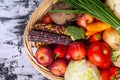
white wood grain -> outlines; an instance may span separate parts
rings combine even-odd
[[[23,34],[25,26],[27,23],[31,14],[37,7],[42,1],[43,0],[0,0],[0,80],[49,80],[35,70],[28,60],[26,56],[26,55],[23,44]]]

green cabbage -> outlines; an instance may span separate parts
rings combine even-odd
[[[74,61],[72,60],[69,64],[65,73],[65,77],[64,75],[65,80],[99,80],[100,74],[100,73],[96,66],[92,64],[88,61],[84,59],[78,61]]]

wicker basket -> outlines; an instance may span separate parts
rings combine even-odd
[[[28,31],[31,30],[32,26],[39,20],[40,20],[45,13],[49,10],[54,2],[54,0],[44,0],[42,4],[35,10],[31,16],[29,21],[24,31],[24,46],[29,60],[34,67],[35,68],[43,75],[49,79],[54,80],[64,80],[64,78],[62,77],[58,77],[51,74],[48,69],[37,63],[37,60],[36,62],[32,47],[32,42],[28,41],[27,38]]]

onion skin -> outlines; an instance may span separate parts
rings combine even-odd
[[[110,28],[106,30],[103,32],[103,41],[105,41],[109,46],[115,50],[120,50],[120,32],[114,29],[114,28]]]

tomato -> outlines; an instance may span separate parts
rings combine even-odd
[[[111,75],[110,78],[110,80],[117,80],[115,76]]]
[[[93,34],[89,40],[90,44],[92,42],[100,41],[102,38],[102,37],[101,33],[96,33],[94,34]]]
[[[110,59],[106,59],[106,61],[102,64],[103,65],[98,67],[100,68],[106,68],[110,67],[111,63]]]
[[[86,26],[86,24],[91,23],[94,21],[94,18],[91,16],[87,14],[81,15],[83,14],[78,14],[77,17],[76,24],[81,27],[85,28]]]
[[[111,52],[109,46],[104,42],[95,42],[91,44],[88,49],[87,56],[90,62],[96,65],[97,66],[99,66],[101,68],[108,68],[111,64],[110,55],[111,57]]]
[[[120,74],[120,68],[114,67],[110,67],[109,70],[111,74],[112,75],[117,76],[115,75]]]
[[[42,19],[42,23],[49,24],[53,23],[52,19],[49,13],[48,13],[44,15]]]
[[[110,74],[109,70],[105,69],[101,70],[100,71],[100,80],[110,80]]]
[[[68,48],[68,46],[66,45],[64,45],[60,44],[62,45],[57,45],[57,47],[53,50],[55,51],[53,51],[56,56],[56,57],[63,58],[67,52]]]
[[[111,75],[110,80],[118,80],[120,72],[120,68],[113,66],[112,65],[109,69],[109,71]]]
[[[73,42],[69,45],[68,52],[71,56],[72,59],[75,60],[79,60],[86,57],[86,48],[84,43],[82,42],[74,41],[76,42]]]

